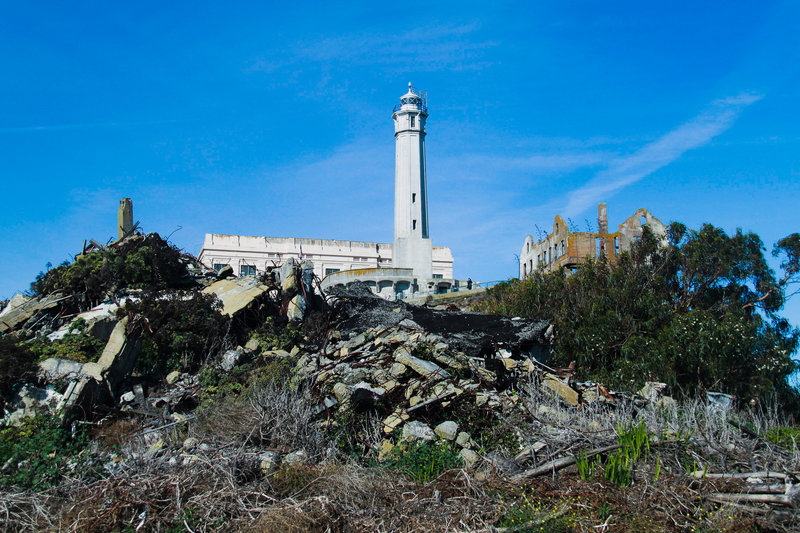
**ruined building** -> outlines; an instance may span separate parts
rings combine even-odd
[[[207,266],[218,270],[229,264],[238,275],[254,275],[272,266],[280,266],[290,260],[311,260],[314,264],[314,273],[321,278],[323,287],[342,285],[358,280],[367,283],[373,291],[391,299],[431,293],[445,292],[459,286],[459,282],[453,279],[453,257],[449,248],[432,246],[428,224],[427,181],[425,154],[425,124],[428,114],[426,94],[412,87],[409,82],[408,92],[401,97],[392,114],[396,147],[395,180],[394,240],[392,244],[360,241],[207,234],[198,257]]]
[[[549,272],[562,267],[573,270],[588,258],[599,258],[602,254],[612,263],[622,251],[629,251],[633,242],[641,238],[644,226],[648,226],[655,234],[666,240],[666,226],[646,209],[638,209],[634,214],[619,225],[616,232],[609,234],[608,223],[607,204],[601,202],[598,206],[598,232],[572,232],[561,215],[556,215],[553,225],[553,232],[535,243],[531,234],[526,237],[520,255],[520,279],[524,279],[540,268]]]

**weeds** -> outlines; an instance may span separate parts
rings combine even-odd
[[[19,427],[8,427],[0,429],[0,464],[5,465],[4,474],[0,479],[0,484],[16,486],[27,489],[42,490],[57,482],[68,469],[68,463],[73,462],[88,440],[84,431],[78,429],[74,434],[64,427],[58,415],[48,414],[25,419]]]
[[[451,443],[442,441],[433,442],[421,441],[416,441],[400,445],[395,448],[387,465],[390,468],[401,472],[404,476],[418,484],[424,485],[439,477],[446,470],[463,467],[463,463],[456,449]]]

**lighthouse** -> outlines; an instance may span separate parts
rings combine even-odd
[[[394,268],[412,268],[416,278],[428,279],[432,277],[432,244],[429,234],[427,200],[427,187],[425,141],[425,124],[427,116],[427,94],[409,85],[407,93],[400,98],[400,103],[394,107],[393,116],[396,144],[395,177],[394,238],[392,262]]]

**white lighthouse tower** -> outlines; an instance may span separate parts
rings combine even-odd
[[[394,122],[396,143],[394,229],[393,264],[394,268],[412,268],[416,277],[424,279],[432,278],[432,243],[429,237],[426,176],[425,135],[425,122],[428,115],[426,94],[412,87],[409,82],[407,93],[401,97],[401,103],[395,106],[392,117]]]

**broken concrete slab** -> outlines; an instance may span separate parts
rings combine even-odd
[[[395,351],[394,356],[395,361],[404,365],[412,369],[419,374],[425,377],[431,377],[441,379],[449,378],[450,374],[445,370],[435,363],[421,359],[412,355],[406,347],[400,347]]]
[[[202,290],[203,294],[214,294],[222,301],[223,313],[231,317],[250,306],[257,299],[266,293],[271,287],[259,282],[255,277],[247,277],[245,278],[232,278],[219,280]]]
[[[567,403],[573,406],[577,406],[579,399],[577,391],[576,391],[561,381],[555,378],[555,376],[549,376],[542,380],[542,386],[556,394]]]
[[[0,318],[17,309],[32,299],[32,298],[24,295],[19,292],[12,297],[4,308],[0,312]]]
[[[61,293],[56,292],[39,299],[29,299],[24,301],[15,307],[10,309],[10,304],[4,309],[4,313],[0,318],[0,334],[13,329],[22,324],[40,312],[56,307],[58,303],[70,297],[62,296]]]
[[[49,358],[38,363],[39,369],[39,374],[47,381],[52,382],[58,380],[63,380],[76,379],[82,374],[83,364],[78,362],[65,359],[55,358]]]
[[[118,320],[116,314],[119,308],[117,304],[108,302],[100,305],[88,311],[79,314],[67,324],[47,336],[50,341],[54,341],[62,338],[74,329],[79,320],[85,324],[84,332],[106,342],[108,340],[115,325]]]

